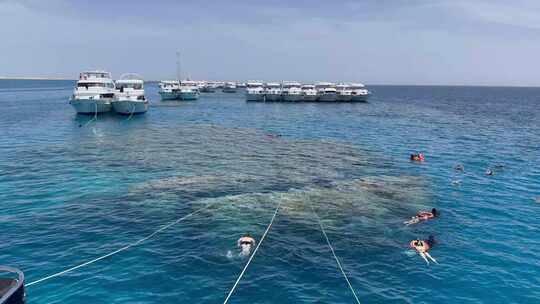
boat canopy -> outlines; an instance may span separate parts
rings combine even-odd
[[[111,75],[109,72],[103,71],[83,71],[85,72],[80,73],[79,79],[82,80],[92,79],[99,78],[103,79],[103,78],[107,79],[111,79]]]
[[[142,80],[130,79],[132,80],[117,80],[116,83],[116,89],[128,88],[137,90],[141,90],[143,89],[144,81]]]

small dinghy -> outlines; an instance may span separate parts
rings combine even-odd
[[[5,266],[0,266],[0,304],[25,304],[24,275],[20,270],[13,268]]]

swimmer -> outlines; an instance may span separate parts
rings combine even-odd
[[[255,245],[255,239],[250,236],[248,235],[250,234],[246,234],[246,235],[237,240],[237,245],[241,250],[240,254],[238,255],[245,256],[249,256],[251,252],[251,248]]]
[[[494,173],[491,169],[487,169],[485,174],[489,176],[494,175]]]
[[[419,212],[413,217],[408,221],[404,222],[404,224],[408,225],[415,224],[421,221],[426,221],[434,218],[439,216],[439,212],[436,208],[432,208],[431,212],[425,211],[421,211]]]
[[[410,247],[416,250],[419,254],[426,262],[429,266],[429,262],[428,258],[434,262],[438,264],[438,262],[430,255],[428,251],[434,246],[435,242],[434,237],[432,236],[428,236],[430,237],[426,240],[421,240],[417,239],[410,242]]]
[[[425,158],[424,154],[420,153],[416,153],[418,154],[411,154],[410,156],[410,160],[413,161],[417,161],[421,162],[425,160]]]
[[[279,134],[274,134],[270,133],[266,135],[270,138],[277,138],[281,137],[281,134],[277,133]]]
[[[463,172],[464,170],[464,166],[461,164],[459,164],[454,167],[455,171],[458,171]]]

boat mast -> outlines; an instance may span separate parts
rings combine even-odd
[[[180,81],[181,77],[180,62],[180,53],[178,50],[176,53],[176,58],[177,72],[176,70],[177,81]]]

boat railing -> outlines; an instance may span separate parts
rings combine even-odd
[[[24,293],[24,276],[23,272],[15,268],[6,266],[1,266],[0,264],[0,273],[5,273],[5,272],[14,274],[18,275],[16,279],[14,279],[16,282],[14,286],[10,287],[6,293],[0,297],[0,304],[9,303],[11,298],[16,292],[20,292]]]

